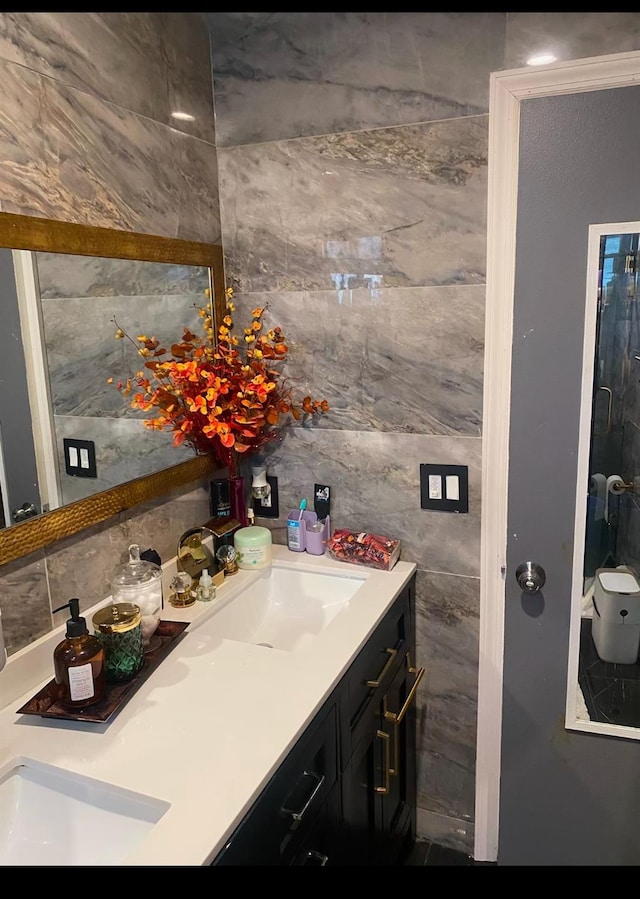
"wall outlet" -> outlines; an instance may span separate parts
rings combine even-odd
[[[269,496],[265,499],[261,500],[257,499],[253,499],[253,507],[256,518],[279,518],[279,512],[278,482],[277,477],[267,475],[266,477],[271,489]]]

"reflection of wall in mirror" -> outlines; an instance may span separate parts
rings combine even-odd
[[[190,447],[173,448],[171,433],[147,430],[141,422],[142,414],[131,409],[130,402],[114,386],[142,369],[144,363],[128,340],[116,340],[114,319],[135,339],[139,335],[156,336],[169,346],[182,336],[183,327],[188,326],[197,332],[201,325],[197,309],[206,301],[205,292],[209,285],[208,269],[202,267],[36,252],[36,276],[40,300],[45,349],[57,449],[61,504],[66,504],[136,478],[174,465],[194,456]],[[63,446],[64,437],[95,442],[97,479],[74,477],[66,474]],[[160,321],[163,331],[155,330]]]

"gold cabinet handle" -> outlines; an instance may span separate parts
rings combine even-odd
[[[389,654],[389,658],[378,676],[377,680],[366,680],[366,686],[376,688],[382,683],[389,668],[393,662],[397,653],[396,649],[387,648],[385,651]]]
[[[396,725],[400,724],[415,697],[418,686],[424,675],[425,671],[424,667],[417,670],[411,667],[409,662],[409,669],[412,673],[416,671],[416,678],[406,699],[399,713],[397,714],[385,709],[384,714],[385,719],[393,721]],[[386,696],[385,698],[385,706],[386,704]]]
[[[389,734],[381,730],[377,730],[376,735],[385,742],[385,781],[383,786],[375,786],[375,793],[386,795],[389,794],[390,790],[389,777],[390,779],[390,739]]]

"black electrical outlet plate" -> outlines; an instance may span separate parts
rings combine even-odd
[[[266,479],[271,487],[270,498],[270,505],[265,506],[261,500],[257,499],[253,499],[253,508],[255,516],[261,518],[279,518],[279,505],[277,477],[267,475]]]
[[[65,469],[67,474],[74,477],[97,478],[97,473],[95,443],[89,440],[63,438],[63,443],[65,462]]]
[[[429,464],[420,464],[420,508],[446,512],[468,513],[468,466]],[[451,478],[453,482],[451,490],[447,481],[447,477]]]

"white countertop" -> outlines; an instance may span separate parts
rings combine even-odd
[[[211,637],[212,628],[201,627],[257,578],[260,572],[240,571],[225,582],[213,603],[197,603],[188,609],[164,608],[163,619],[191,621],[185,635],[113,719],[103,724],[56,720],[15,712],[53,677],[53,649],[64,636],[63,626],[10,658],[0,676],[0,768],[16,757],[30,758],[167,802],[171,807],[125,860],[124,865],[202,866],[213,860],[315,714],[415,571],[414,563],[400,562],[389,572],[334,561],[329,557],[290,552],[287,547],[273,546],[273,563],[298,566],[317,571],[352,572],[366,580],[347,606],[303,652],[288,652]],[[90,622],[90,610],[80,610]]]

